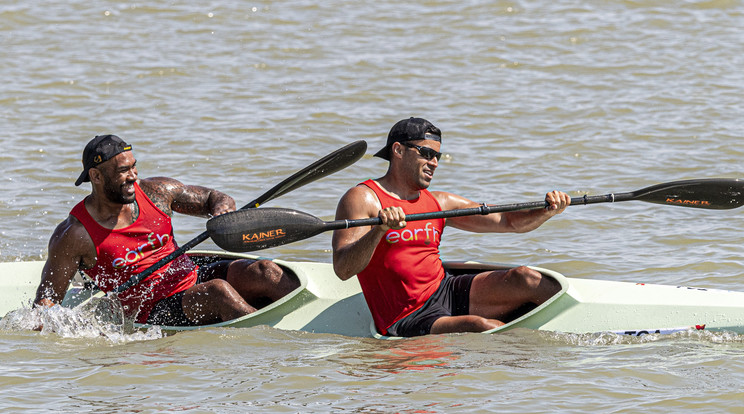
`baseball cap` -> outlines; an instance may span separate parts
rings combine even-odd
[[[82,161],[84,169],[74,184],[78,186],[84,182],[90,181],[88,170],[99,165],[104,162],[123,152],[132,150],[132,146],[126,143],[116,135],[98,135],[89,142],[84,149],[83,154]]]
[[[424,140],[428,139],[441,142],[441,130],[425,119],[421,118],[410,117],[410,118],[399,121],[389,131],[386,146],[373,155],[390,161],[389,152],[391,145],[395,142],[402,142]]]

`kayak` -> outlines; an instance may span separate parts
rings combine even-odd
[[[539,306],[526,309],[503,326],[484,332],[491,334],[518,328],[579,334],[609,332],[621,335],[667,334],[691,330],[727,331],[744,334],[744,292],[677,286],[572,278],[568,278],[557,272],[537,267],[531,267],[561,284],[561,291]],[[267,325],[278,329],[335,334],[354,337],[374,337],[382,339],[393,339],[377,334],[356,276],[344,282],[337,278],[330,263],[288,261],[271,259],[276,263],[296,276],[301,286],[283,298],[250,314],[233,320],[203,326],[160,326],[162,331],[171,332],[220,327],[240,328]],[[0,263],[0,316],[22,307],[29,307],[34,298],[44,261]],[[74,307],[103,294],[77,276],[71,284],[62,305]],[[473,262],[446,262],[445,266],[452,273],[468,273],[515,267],[508,265]],[[250,254],[207,251],[193,251],[188,253],[198,265],[221,259],[260,258]],[[135,324],[135,327],[145,329],[148,325]]]

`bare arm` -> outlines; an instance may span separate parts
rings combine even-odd
[[[65,295],[71,279],[79,269],[92,267],[95,263],[95,247],[90,237],[80,222],[70,215],[65,221],[58,225],[49,241],[48,252],[48,258],[42,271],[41,280],[36,293],[35,304],[49,307],[62,302]]]
[[[565,192],[553,191],[546,194],[545,200],[549,203],[548,207],[543,209],[498,213],[494,213],[487,215],[478,215],[448,218],[447,224],[462,230],[477,232],[509,232],[522,233],[531,231],[539,227],[552,217],[563,212],[570,203],[570,198]],[[478,207],[480,204],[457,195],[444,192],[432,192],[444,210]]]
[[[395,208],[380,210],[381,206],[375,194],[368,187],[360,185],[349,190],[340,200],[336,212],[336,219],[358,219],[374,217],[381,217],[384,224],[373,226],[356,227],[334,231],[332,241],[334,271],[340,279],[346,280],[363,270],[368,264],[378,244],[386,232],[391,228],[401,228],[405,226],[403,209]]]
[[[173,212],[202,217],[211,217],[235,210],[236,206],[233,198],[219,191],[205,187],[193,185],[186,185],[175,179],[164,177],[153,177],[141,180],[140,185],[149,198],[164,212],[171,216]]]

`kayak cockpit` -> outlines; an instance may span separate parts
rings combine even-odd
[[[257,311],[236,319],[201,325],[187,326],[169,326],[159,325],[163,331],[176,331],[191,330],[211,327],[234,326],[238,327],[265,324],[276,318],[267,318],[267,314],[277,313],[275,309],[280,308],[284,311],[292,311],[285,305],[290,302],[297,306],[306,301],[299,298],[306,289],[308,283],[307,278],[286,264],[275,261],[290,277],[296,278],[299,282],[299,287],[276,301],[257,304],[250,304],[258,309]],[[67,293],[63,301],[62,306],[74,307],[83,303],[94,297],[101,297],[105,295],[93,283],[83,276]],[[224,260],[249,259],[259,260],[264,258],[257,256],[237,253],[206,251],[194,251],[187,253],[195,264],[202,266]],[[135,328],[146,329],[152,325],[134,323]]]
[[[508,330],[514,328],[524,321],[531,318],[539,317],[543,310],[548,307],[566,293],[569,287],[568,280],[561,274],[551,270],[529,266],[530,268],[539,272],[544,276],[552,278],[560,284],[561,289],[549,299],[540,305],[531,304],[526,304],[501,320],[506,324],[499,327],[483,332],[489,334]],[[444,262],[444,267],[447,272],[454,275],[480,273],[485,271],[502,270],[506,270],[516,267],[513,265],[486,263],[471,261],[465,261],[463,262]],[[373,336],[379,339],[402,339],[398,337],[389,337],[378,334],[373,322],[370,327]]]

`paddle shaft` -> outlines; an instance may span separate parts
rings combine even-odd
[[[358,140],[339,149],[311,164],[287,178],[254,200],[239,209],[243,210],[257,207],[273,199],[316,180],[338,171],[352,164],[365,154],[367,146],[366,141]],[[140,273],[132,276],[129,280],[115,289],[117,293],[125,291],[146,278],[162,267],[204,241],[210,238],[209,232],[205,231],[200,234]]]
[[[478,207],[412,214],[405,216],[405,221],[415,221],[476,215],[486,215],[494,213],[536,209],[545,208],[549,205],[545,200],[540,202],[531,202],[507,204],[488,206],[484,204]],[[621,193],[619,194],[611,194],[591,196],[575,197],[571,198],[571,205],[582,205],[609,202],[626,201],[632,199],[632,193]],[[323,231],[335,230],[362,226],[379,225],[383,223],[380,217],[375,217],[364,219],[340,220],[325,222]]]

